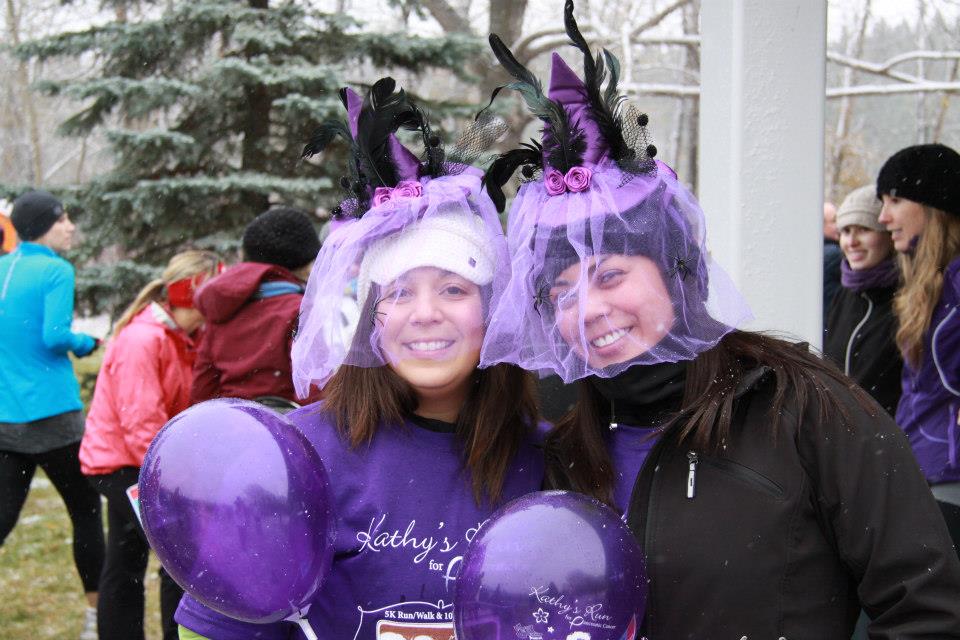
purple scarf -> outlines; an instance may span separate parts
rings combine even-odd
[[[899,270],[895,259],[891,257],[871,268],[860,270],[853,270],[845,258],[841,263],[841,283],[844,288],[849,289],[857,293],[871,289],[892,287],[896,285],[899,279]]]

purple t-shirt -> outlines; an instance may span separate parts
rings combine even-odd
[[[622,424],[610,432],[607,438],[608,449],[612,459],[615,478],[614,493],[614,501],[618,510],[625,515],[630,502],[630,498],[636,479],[650,451],[656,442],[659,432],[653,428],[635,427]]]
[[[329,474],[337,519],[337,539],[332,569],[309,611],[309,622],[320,640],[448,640],[453,636],[452,613],[453,589],[464,549],[495,506],[478,506],[473,496],[469,472],[463,468],[461,449],[453,434],[410,424],[381,428],[369,446],[350,449],[326,414],[321,413],[318,405],[311,405],[288,415],[319,451]],[[257,625],[239,622],[212,611],[185,594],[176,613],[176,622],[212,640],[281,639],[305,637],[292,623]],[[541,488],[545,468],[537,435],[532,435],[508,468],[500,504]]]
[[[905,362],[902,373],[902,394],[896,413],[896,422],[907,434],[917,460],[927,480],[932,484],[960,482],[960,393],[960,258],[956,258],[945,268],[943,289],[924,340],[923,358],[917,370]]]

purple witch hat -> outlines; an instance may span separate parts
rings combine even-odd
[[[333,212],[338,224],[325,239],[310,275],[302,304],[298,332],[292,348],[293,377],[298,396],[305,397],[312,386],[322,388],[341,365],[380,367],[410,356],[383,339],[385,328],[400,316],[388,285],[410,270],[429,266],[458,276],[476,285],[483,297],[484,325],[507,283],[509,263],[504,235],[496,210],[482,189],[480,171],[447,158],[439,138],[431,129],[425,116],[391,78],[382,78],[364,98],[347,88],[340,91],[348,121],[332,120],[321,125],[304,149],[304,157],[321,152],[338,136],[346,140],[348,174],[339,181],[347,196]],[[422,158],[414,154],[394,135],[401,127],[419,132],[425,146]]]
[[[513,275],[488,328],[480,365],[508,362],[545,374],[557,374],[567,382],[589,376],[613,377],[632,365],[691,360],[752,317],[747,305],[727,275],[710,259],[705,244],[705,221],[698,203],[668,166],[654,159],[656,148],[648,142],[647,116],[634,110],[618,92],[619,60],[605,49],[594,58],[573,17],[573,0],[566,0],[565,26],[573,44],[583,54],[583,80],[554,52],[550,87],[544,95],[539,80],[520,64],[495,34],[490,36],[491,48],[515,81],[505,86],[519,91],[533,114],[544,122],[542,142],[533,141],[498,157],[486,171],[485,186],[501,211],[506,203],[501,188],[519,167],[524,180],[509,214],[508,233]]]

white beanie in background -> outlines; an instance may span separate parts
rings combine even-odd
[[[885,227],[878,220],[883,203],[877,198],[875,185],[867,185],[856,189],[847,195],[838,210],[836,218],[836,225],[838,230],[842,230],[845,226],[856,225],[878,231],[886,231]]]

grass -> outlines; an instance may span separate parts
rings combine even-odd
[[[16,527],[0,550],[0,637],[4,640],[75,640],[80,634],[86,602],[72,556],[72,529],[62,500],[45,475],[38,469],[28,498]],[[146,583],[146,640],[161,640],[158,593],[157,560],[151,556]]]

